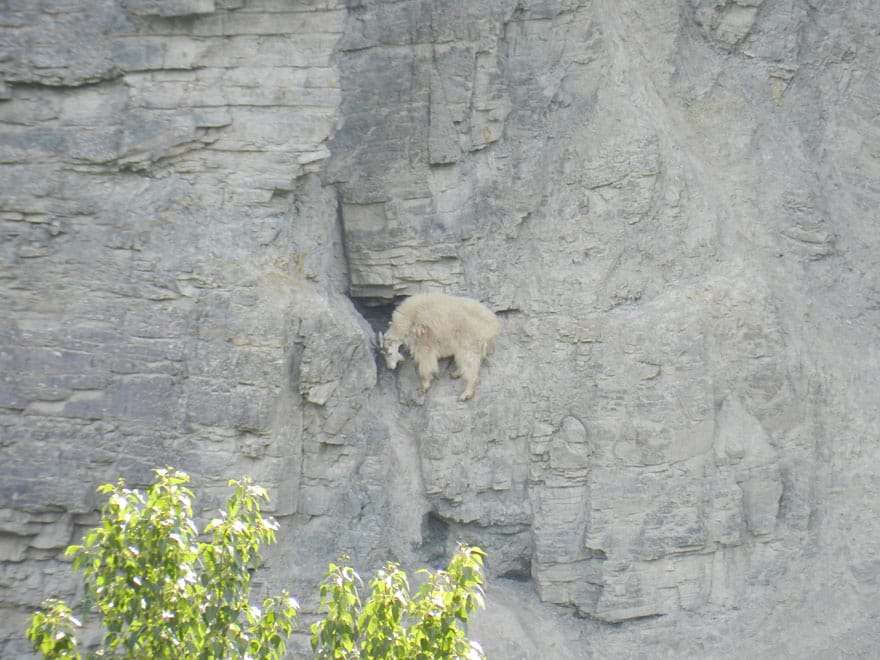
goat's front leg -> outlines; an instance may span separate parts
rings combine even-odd
[[[438,360],[436,354],[429,352],[419,352],[414,358],[417,364],[417,370],[420,378],[422,390],[426,391],[430,388],[434,375],[438,370]]]

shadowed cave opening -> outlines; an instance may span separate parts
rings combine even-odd
[[[422,543],[419,549],[423,561],[433,565],[444,565],[448,559],[446,549],[450,533],[450,525],[435,512],[431,511],[424,515],[421,526]]]
[[[390,300],[386,298],[370,297],[361,297],[349,296],[356,309],[361,315],[370,325],[374,332],[384,332],[388,327],[393,312],[396,307],[407,296],[398,296]]]
[[[532,580],[532,563],[530,558],[521,557],[515,560],[517,564],[506,571],[502,573],[500,573],[498,577],[519,582],[528,582]]]

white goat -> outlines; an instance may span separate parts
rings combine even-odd
[[[405,346],[415,362],[423,390],[427,391],[438,368],[438,358],[453,357],[457,366],[452,377],[463,377],[467,386],[459,398],[463,401],[473,397],[481,363],[500,331],[500,325],[494,313],[475,300],[442,294],[418,294],[408,298],[394,310],[388,332],[378,334],[379,346],[389,369],[394,370],[403,357],[400,351],[401,345]]]

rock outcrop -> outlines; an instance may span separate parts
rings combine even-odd
[[[169,464],[189,472],[208,509],[223,501],[228,479],[248,475],[269,489],[282,529],[258,578],[298,594],[308,623],[326,564],[346,551],[364,572],[391,558],[411,567],[442,564],[460,539],[489,552],[489,605],[471,629],[491,657],[828,657],[870,655],[878,645],[876,589],[880,576],[880,394],[880,281],[878,75],[880,8],[865,0],[474,0],[470,2],[301,0],[10,0],[0,10],[0,486],[0,657],[25,656],[24,621],[46,596],[74,597],[78,579],[61,553],[98,519],[96,486],[123,476],[133,485],[149,483],[151,468]],[[401,296],[429,290],[477,297],[498,314],[503,328],[472,401],[458,402],[459,384],[443,377],[423,394],[410,361],[392,373],[377,363],[372,338]]]

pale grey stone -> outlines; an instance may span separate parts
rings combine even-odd
[[[76,597],[77,580],[61,551],[98,520],[98,485],[122,477],[142,488],[155,467],[172,464],[191,473],[204,516],[223,505],[229,479],[248,475],[268,488],[282,528],[256,581],[292,590],[312,617],[321,573],[344,551],[365,574],[391,558],[409,569],[443,565],[459,540],[487,549],[488,607],[471,629],[491,657],[868,657],[876,651],[878,551],[880,233],[878,229],[878,6],[865,0],[515,1],[167,0],[10,0],[0,11],[0,431],[0,657],[26,657],[25,618],[46,596]],[[375,359],[374,344],[400,297],[424,290],[476,297],[498,313],[503,328],[472,402],[458,402],[459,385],[443,376],[424,394],[410,360],[391,373]],[[307,633],[299,633],[293,651],[308,655]]]
[[[122,6],[136,15],[168,17],[186,16],[196,14],[209,14],[215,11],[215,0],[122,0]]]

